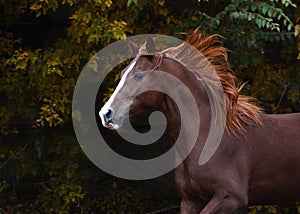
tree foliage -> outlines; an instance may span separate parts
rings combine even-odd
[[[232,67],[240,82],[249,81],[242,92],[256,97],[258,103],[270,113],[296,112],[300,109],[299,93],[300,87],[300,10],[297,1],[285,0],[248,1],[244,0],[210,0],[206,1],[194,0],[179,1],[159,0],[50,0],[8,1],[0,0],[0,69],[0,96],[1,100],[0,111],[0,213],[73,213],[110,212],[119,213],[126,212],[143,213],[155,208],[155,199],[146,199],[145,191],[131,186],[125,182],[108,176],[96,169],[85,157],[77,143],[71,127],[71,102],[76,80],[82,68],[95,53],[110,43],[128,36],[145,33],[157,33],[171,35],[183,38],[182,33],[192,31],[199,26],[208,34],[216,33],[225,36],[224,44],[230,51],[230,60]],[[264,212],[266,213],[287,212],[296,208],[255,207],[251,209],[252,213]],[[118,79],[117,75],[106,82],[106,88],[112,87]]]

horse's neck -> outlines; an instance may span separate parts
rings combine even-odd
[[[211,111],[210,108],[209,99],[202,84],[191,73],[187,73],[184,75],[180,74],[180,77],[186,84],[189,89],[192,93],[195,99],[199,115],[199,121],[194,121],[198,119],[192,117],[188,118],[184,121],[181,121],[180,114],[179,110],[176,103],[168,96],[165,96],[165,100],[164,105],[162,110],[168,122],[167,131],[171,138],[176,142],[181,127],[188,130],[185,130],[186,134],[191,131],[191,128],[194,128],[195,124],[199,124],[199,129],[196,130],[200,132],[202,138],[206,138],[207,133],[209,128]],[[187,101],[184,105],[188,106],[191,104]],[[185,124],[181,125],[181,123],[182,122]],[[185,72],[190,72],[188,71],[182,71]]]
[[[167,122],[167,130],[166,130],[170,137],[175,141],[179,133],[180,129],[180,114],[178,109],[176,105],[172,99],[168,96],[164,96],[163,108],[162,110],[166,118]]]

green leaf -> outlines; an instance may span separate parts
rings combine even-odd
[[[253,12],[256,11],[257,7],[258,6],[254,3],[251,4],[251,9]]]
[[[277,18],[279,21],[281,19],[282,15],[280,13]]]
[[[264,6],[263,5],[262,12],[264,15],[267,13],[268,9],[268,7]]]
[[[269,9],[267,14],[268,14],[269,17],[273,17],[274,14],[272,10]]]
[[[36,12],[36,16],[37,18],[41,16],[42,15],[41,11],[37,11],[39,12]]]
[[[127,7],[130,7],[132,4],[133,3],[132,0],[128,0],[127,3]]]
[[[262,21],[259,19],[257,19],[256,22],[257,26],[260,28],[262,27]]]
[[[129,7],[133,4],[137,5],[138,4],[138,0],[128,0],[127,3],[127,7]]]

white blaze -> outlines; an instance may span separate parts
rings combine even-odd
[[[111,108],[111,104],[112,104],[115,98],[118,93],[123,87],[125,83],[126,78],[130,72],[134,67],[136,63],[136,61],[133,61],[124,73],[124,74],[121,79],[115,90],[109,99],[101,109],[99,112],[99,115],[101,119],[103,126],[104,126],[108,125],[105,123],[104,116]],[[118,127],[118,125],[116,124],[108,124],[112,127],[109,128],[113,128],[117,129]]]

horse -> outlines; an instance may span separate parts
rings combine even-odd
[[[153,110],[159,110],[165,115],[167,123],[166,132],[175,142],[183,122],[178,107],[170,97],[158,91],[151,90],[138,94],[142,86],[148,85],[169,84],[158,78],[154,78],[159,70],[182,80],[193,93],[201,120],[198,130],[198,136],[191,150],[181,163],[174,170],[174,179],[181,198],[181,214],[245,213],[249,205],[277,205],[300,201],[300,113],[296,113],[277,115],[265,114],[262,110],[251,103],[251,98],[241,95],[240,88],[236,86],[236,79],[228,63],[227,49],[223,45],[219,35],[206,36],[196,29],[184,42],[201,52],[215,72],[224,92],[226,114],[225,123],[225,129],[220,139],[220,143],[215,152],[207,162],[199,165],[199,157],[206,141],[212,120],[211,113],[219,108],[213,110],[210,106],[209,94],[204,85],[215,84],[210,80],[209,71],[199,70],[195,74],[190,63],[199,64],[204,62],[182,61],[181,57],[187,53],[185,44],[159,51],[150,47],[150,40],[140,47],[133,42],[129,40],[130,49],[136,53],[136,57],[121,73],[121,79],[114,92],[99,112],[103,126],[110,129],[115,130],[121,128],[125,113],[130,107],[130,116]],[[188,122],[183,124],[191,126],[198,122],[190,118]],[[221,118],[216,117],[217,123]],[[188,130],[192,127],[184,127]],[[176,155],[180,156],[180,151]]]

